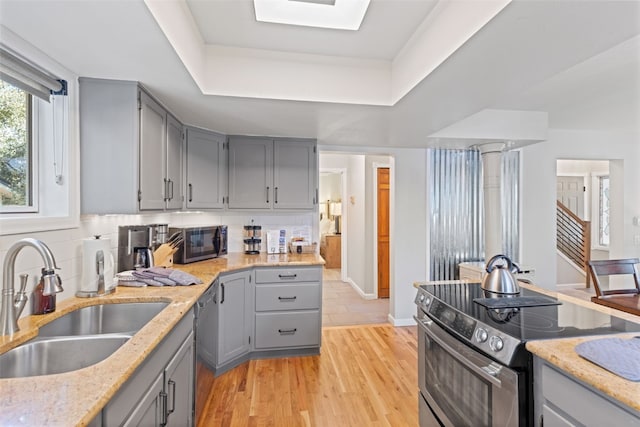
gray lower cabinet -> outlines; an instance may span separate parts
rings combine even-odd
[[[187,185],[187,196],[186,207],[190,209],[220,209],[225,207],[224,203],[227,192],[227,161],[226,136],[209,131],[187,127],[186,132],[186,163]]]
[[[234,273],[224,274],[219,277],[219,287],[216,294],[217,310],[217,333],[217,360],[216,367],[220,367],[235,359],[248,353],[251,347],[251,337],[252,333],[251,322],[251,303],[253,299],[250,290],[251,270]]]
[[[619,402],[552,365],[540,358],[534,356],[534,382],[535,386],[534,397],[536,416],[536,426],[552,427],[583,426],[640,426],[640,412]]]
[[[256,268],[255,273],[255,350],[278,349],[285,349],[305,347],[320,347],[321,333],[322,272],[321,267],[308,267],[286,268]]]
[[[230,136],[229,141],[229,186],[228,203],[230,209],[258,209],[309,210],[314,208],[317,203],[317,157],[316,140],[235,136]]]
[[[126,382],[119,391],[102,410],[102,426],[162,426],[166,425],[179,426],[189,426],[194,424],[194,354],[193,309],[184,316],[184,317]]]

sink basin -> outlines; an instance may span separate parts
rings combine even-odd
[[[71,312],[41,327],[38,332],[38,337],[70,336],[121,333],[135,333],[167,306],[168,302],[152,302],[150,303],[125,303],[96,305],[82,308]]]
[[[13,378],[55,374],[68,372],[87,367],[95,364],[107,358],[126,342],[131,335],[119,334],[101,336],[62,337],[42,339],[37,338],[7,352],[0,356],[0,378]]]

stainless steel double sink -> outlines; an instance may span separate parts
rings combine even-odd
[[[0,356],[0,378],[14,378],[65,373],[93,365],[107,358],[125,343],[139,330],[167,306],[168,302],[150,302],[148,303],[121,303],[96,305],[77,309],[41,327],[37,337],[5,353]]]

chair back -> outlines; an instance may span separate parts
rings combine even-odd
[[[640,294],[640,275],[637,266],[640,262],[639,258],[631,258],[629,259],[601,260],[595,260],[589,261],[589,271],[598,297],[606,295],[623,294]],[[632,275],[635,283],[635,288],[610,290],[602,290],[599,276],[621,275],[626,274]]]

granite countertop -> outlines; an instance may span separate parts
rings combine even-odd
[[[593,336],[589,337],[567,338],[532,341],[527,342],[526,348],[537,356],[607,395],[636,410],[640,411],[640,382],[632,382],[616,375],[581,357],[575,351],[575,346],[582,342],[599,338],[603,336]],[[538,287],[534,285],[520,282],[521,287],[529,289],[597,311],[633,322],[640,323],[640,317],[617,310],[611,309],[591,302]],[[415,282],[415,288],[424,283],[435,284],[447,284],[462,283],[466,281],[452,280],[454,281],[426,282]],[[607,337],[629,338],[640,335],[637,333],[620,333],[622,334],[607,335]]]
[[[62,425],[86,425],[94,419],[136,369],[189,310],[220,273],[256,267],[323,265],[324,261],[318,254],[254,255],[236,253],[220,258],[173,267],[200,277],[204,284],[191,286],[134,288],[118,287],[114,294],[96,298],[69,298],[59,303],[55,312],[45,315],[25,317],[19,320],[20,331],[10,337],[0,336],[0,354],[5,352],[37,336],[39,327],[67,313],[83,307],[106,303],[149,302],[165,301],[170,304],[107,359],[89,367],[67,373],[35,377],[8,379],[0,379],[0,425]]]

